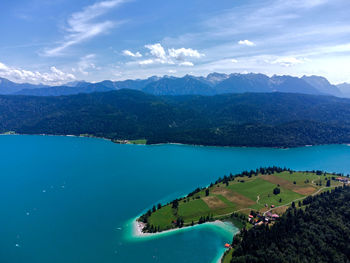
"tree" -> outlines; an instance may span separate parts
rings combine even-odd
[[[209,189],[208,187],[205,191],[205,195],[208,196],[209,196]]]
[[[172,203],[172,208],[177,209],[178,207],[178,201],[176,198]]]
[[[162,209],[160,208],[162,207],[160,203],[157,205],[157,206],[158,209]]]
[[[183,227],[184,223],[184,221],[182,217],[179,217],[176,221],[177,228],[178,227],[180,228]]]
[[[253,210],[251,210],[250,215],[251,215],[255,218],[257,215],[257,213]]]
[[[280,188],[276,187],[275,189],[274,187],[273,194],[278,195],[280,192]]]
[[[331,181],[329,180],[327,180],[326,186],[329,187],[331,186]]]

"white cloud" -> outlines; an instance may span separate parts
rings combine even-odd
[[[168,58],[164,49],[161,45],[160,43],[155,43],[157,44],[145,45],[146,48],[150,50],[150,54],[159,59],[161,63],[166,63],[168,60]]]
[[[98,2],[92,5],[85,7],[82,11],[72,14],[68,20],[67,25],[65,39],[60,45],[54,48],[45,50],[43,55],[50,56],[55,56],[61,54],[62,51],[71,46],[92,38],[104,33],[118,24],[112,21],[97,22],[93,20],[101,16],[107,12],[112,8],[116,7],[121,4],[125,2],[125,0],[109,0],[107,1]]]
[[[126,56],[128,56],[138,58],[142,57],[142,54],[139,52],[134,53],[129,50],[123,50],[123,54]]]
[[[62,84],[68,81],[71,81],[76,79],[74,75],[69,73],[66,73],[58,69],[54,66],[51,67],[49,72],[43,73],[36,71],[35,72],[23,69],[8,66],[0,62],[0,76],[14,81],[23,82],[36,83],[34,84],[42,83],[52,85],[57,85]]]
[[[185,48],[175,49],[173,48],[168,50],[169,56],[178,60],[184,60],[189,57],[192,58],[199,58],[203,56],[204,56],[204,54],[200,54],[197,50],[194,50],[190,48]]]
[[[137,62],[141,65],[148,65],[153,64],[156,62],[152,59],[146,59],[148,60],[144,60]]]
[[[84,75],[89,75],[88,69],[89,70],[94,69],[98,69],[95,64],[94,61],[96,57],[96,55],[94,54],[89,54],[79,59],[78,66],[77,70]]]
[[[183,62],[182,62],[178,65],[183,66],[189,66],[190,67],[195,65],[191,62],[187,61]]]
[[[199,51],[189,48],[181,48],[177,49],[171,48],[166,51],[160,43],[145,45],[145,46],[149,51],[149,59],[143,60],[136,62],[140,65],[161,64],[173,65],[188,66],[194,66],[194,63],[187,60],[191,58],[198,59],[204,56],[204,54],[199,53]],[[130,56],[129,52],[126,53]],[[126,54],[124,49],[125,56]]]
[[[281,57],[274,60],[270,61],[271,64],[278,64],[285,67],[290,67],[295,65],[304,63],[307,60],[303,59],[299,59],[294,57]]]
[[[234,63],[238,63],[238,60],[236,59],[231,59],[231,62]]]
[[[237,44],[242,45],[251,46],[255,46],[255,43],[251,41],[247,40],[241,40],[237,42],[239,43]]]
[[[6,65],[0,62],[0,71],[6,71],[8,68]]]

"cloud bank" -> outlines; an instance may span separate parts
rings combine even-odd
[[[178,48],[180,49],[171,48],[167,50],[159,43],[151,44],[143,46],[149,51],[145,55],[149,57],[143,60],[139,60],[136,62],[140,65],[165,64],[169,65],[190,66],[194,66],[194,63],[189,59],[198,59],[204,56],[204,54],[202,54],[197,50],[189,48]],[[143,57],[143,55],[139,52],[134,53],[128,50],[124,50],[123,53],[126,56],[137,58]]]
[[[10,67],[0,62],[0,76],[12,80],[23,83],[24,82],[34,83],[36,84],[41,83],[51,85],[59,85],[69,81],[75,80],[77,78],[72,74],[66,73],[58,69],[54,66],[51,67],[49,72],[42,73],[37,71],[32,71],[19,68]]]

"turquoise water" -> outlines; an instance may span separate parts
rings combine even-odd
[[[57,263],[159,262],[212,262],[219,257],[225,243],[230,242],[235,228],[227,226],[225,229],[211,225],[205,225],[195,228],[145,239],[133,238],[129,221],[160,200],[166,201],[189,192],[198,186],[204,186],[226,174],[269,165],[286,166],[295,169],[321,169],[333,172],[349,173],[350,147],[345,145],[335,145],[299,148],[286,150],[275,149],[199,147],[178,145],[137,146],[131,145],[118,145],[101,139],[45,136],[0,136],[0,263]]]

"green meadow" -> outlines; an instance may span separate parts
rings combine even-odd
[[[145,139],[140,139],[136,140],[129,140],[130,143],[133,144],[145,145],[147,142],[147,140]]]
[[[171,203],[163,206],[150,214],[147,220],[147,224],[156,228],[161,231],[177,227],[176,220],[182,220],[184,226],[199,223],[201,218],[219,219],[227,216],[235,212],[239,213],[248,214],[253,210],[260,212],[264,212],[270,210],[275,213],[279,213],[278,207],[289,206],[293,201],[297,202],[310,195],[316,194],[342,184],[333,179],[338,176],[330,174],[318,174],[311,172],[296,172],[285,171],[268,174],[259,174],[247,176],[234,177],[234,179],[224,182],[216,183],[206,188],[201,189],[191,195],[177,200],[179,205],[175,206]],[[280,189],[278,193],[273,193],[276,188]],[[327,186],[327,180],[330,180],[330,186]]]

